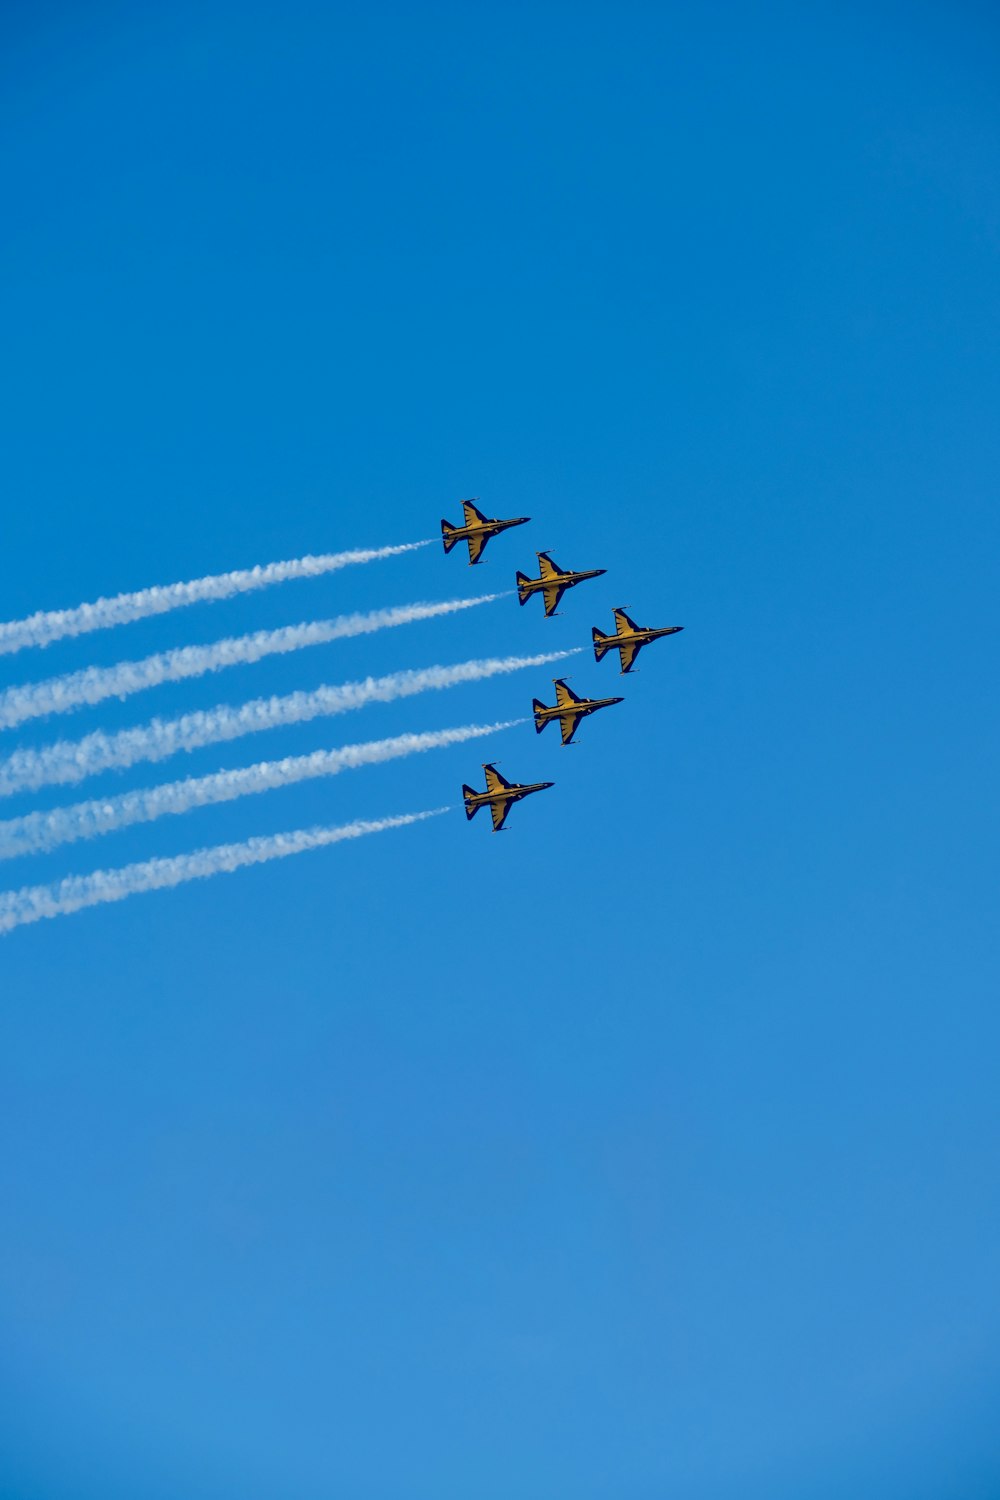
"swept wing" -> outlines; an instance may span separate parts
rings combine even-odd
[[[564,711],[559,716],[562,744],[567,745],[571,743],[577,727],[585,714],[580,712],[573,712],[574,706],[582,701],[562,679],[556,679],[555,684],[556,706]]]
[[[502,790],[511,788],[512,784],[489,763],[484,766],[487,793],[492,794]]]
[[[542,591],[545,615],[550,616],[554,613],[568,585],[558,580],[566,576],[558,567],[547,553],[537,553],[540,579],[546,584]]]
[[[487,519],[478,509],[474,503],[470,500],[462,500],[464,519],[464,524],[467,526],[485,524]]]
[[[558,707],[563,708],[569,707],[582,701],[568,686],[564,680],[556,678],[555,685],[556,703]]]
[[[574,735],[581,720],[585,717],[585,713],[568,711],[560,715],[559,720],[562,745],[566,746],[572,743]]]
[[[467,537],[470,566],[477,563],[492,533],[478,532]]]
[[[620,655],[622,673],[628,673],[631,669],[635,659],[645,642],[628,641],[621,644],[617,647]]]
[[[490,808],[493,825],[493,831],[501,831],[511,807],[517,799],[514,795],[500,801],[492,802]]]

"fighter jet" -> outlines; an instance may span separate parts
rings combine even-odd
[[[563,746],[571,744],[580,720],[599,709],[621,703],[624,698],[618,697],[591,700],[579,697],[567,685],[564,679],[555,679],[556,705],[549,708],[537,699],[532,700],[536,732],[540,733],[550,721],[559,720]]]
[[[463,500],[464,525],[454,527],[445,519],[440,520],[445,554],[459,541],[465,539],[468,543],[470,565],[477,564],[487,543],[491,537],[507,529],[527,523],[531,517],[521,517],[502,520],[486,518],[471,500]]]
[[[486,791],[481,793],[467,785],[463,785],[463,794],[467,819],[471,820],[480,807],[489,806],[491,812],[494,832],[501,831],[511,806],[528,795],[551,787],[555,783],[547,782],[532,784],[515,784],[508,781],[497,771],[492,763],[484,763]]]
[[[613,610],[616,628],[616,634],[604,635],[596,626],[592,630],[595,658],[599,662],[608,650],[614,647],[619,651],[622,675],[630,672],[635,658],[644,645],[657,639],[683,630],[683,625],[653,629],[637,627],[621,607]]]
[[[518,593],[520,604],[524,605],[532,593],[541,592],[544,600],[544,612],[547,617],[553,615],[565,590],[586,580],[600,576],[607,571],[603,569],[581,572],[561,571],[547,552],[537,552],[540,574],[539,579],[530,579],[520,572],[516,574]]]

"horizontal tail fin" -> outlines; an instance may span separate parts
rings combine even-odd
[[[519,603],[523,606],[527,601],[530,596],[525,586],[532,582],[526,575],[519,571],[516,574],[517,587],[519,599]]]
[[[448,553],[454,546],[458,539],[455,534],[458,529],[443,519],[441,521],[442,538],[445,553]]]
[[[479,809],[480,804],[476,803],[470,804],[470,799],[478,795],[474,789],[464,783],[462,788],[467,820],[471,820],[472,818]]]
[[[613,642],[612,639],[604,635],[597,627],[592,627],[592,637],[594,648],[595,659],[599,662],[607,652]]]
[[[536,698],[533,701],[533,708],[536,732],[539,733],[543,730],[548,720],[540,717],[540,711],[544,711],[547,706]]]

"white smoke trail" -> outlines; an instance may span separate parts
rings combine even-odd
[[[155,719],[143,726],[110,734],[98,731],[76,741],[60,741],[35,749],[21,749],[0,761],[0,797],[49,785],[69,785],[109,769],[124,769],[141,762],[157,762],[181,751],[190,751],[266,730],[359,709],[372,702],[388,702],[427,691],[444,689],[567,658],[580,652],[580,647],[528,656],[476,659],[450,666],[434,666],[282,696],[253,700],[239,706],[223,705],[170,720]]]
[[[316,827],[270,836],[252,838],[244,842],[205,848],[173,858],[159,858],[111,870],[100,870],[86,876],[70,877],[55,883],[0,893],[0,934],[39,920],[69,914],[91,906],[122,900],[131,895],[171,888],[191,880],[202,879],[344,841],[416,823],[448,812],[447,807],[370,821],[360,820],[337,827]]]
[[[410,733],[240,768],[143,789],[0,822],[0,860],[51,850],[60,845],[85,840],[134,825],[294,784],[461,743],[498,732],[525,722],[521,719],[420,733]]]
[[[432,603],[417,603],[258,632],[207,644],[174,649],[139,660],[122,662],[106,668],[91,668],[0,692],[0,729],[12,728],[26,721],[97,704],[111,698],[121,698],[171,682],[182,681],[238,665],[254,663],[266,657],[458,612],[505,597],[499,593]]]
[[[343,568],[409,552],[431,544],[428,540],[373,549],[355,549],[339,553],[305,557],[118,595],[60,611],[41,611],[23,619],[0,623],[0,654],[10,654],[29,647],[44,647],[60,639],[132,622],[200,602],[213,602],[287,581],[321,575]]]

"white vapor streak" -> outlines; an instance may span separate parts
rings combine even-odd
[[[49,785],[69,785],[109,769],[124,769],[141,762],[159,762],[176,753],[236,739],[249,734],[359,709],[372,702],[388,702],[427,691],[444,689],[567,658],[581,651],[580,647],[528,656],[476,659],[453,665],[408,670],[376,678],[250,701],[239,706],[223,705],[170,720],[153,719],[146,725],[109,734],[98,730],[77,741],[60,741],[39,748],[18,750],[0,761],[0,797]]]
[[[51,850],[60,845],[89,839],[134,825],[294,784],[451,745],[496,733],[526,721],[515,720],[419,733],[412,733],[277,760],[143,789],[0,822],[0,860]]]
[[[122,698],[166,683],[185,680],[238,665],[254,663],[266,657],[458,612],[504,597],[498,593],[478,597],[392,607],[223,639],[215,643],[173,649],[139,660],[122,662],[106,668],[89,668],[40,682],[13,687],[0,693],[0,729],[11,728],[29,720],[97,704],[110,698]]]
[[[0,654],[10,654],[29,647],[44,647],[57,640],[128,623],[200,602],[213,602],[290,580],[325,574],[347,566],[364,563],[416,550],[430,544],[428,540],[373,549],[355,549],[339,553],[305,557],[114,596],[60,611],[40,611],[24,619],[0,623]]]
[[[28,923],[75,912],[91,906],[122,900],[131,895],[171,888],[189,881],[232,872],[240,868],[294,855],[305,851],[419,822],[448,811],[447,807],[428,811],[368,821],[360,820],[338,827],[316,827],[270,836],[252,838],[244,842],[210,847],[172,858],[159,858],[111,870],[100,870],[85,876],[70,877],[55,883],[0,893],[0,935]]]

